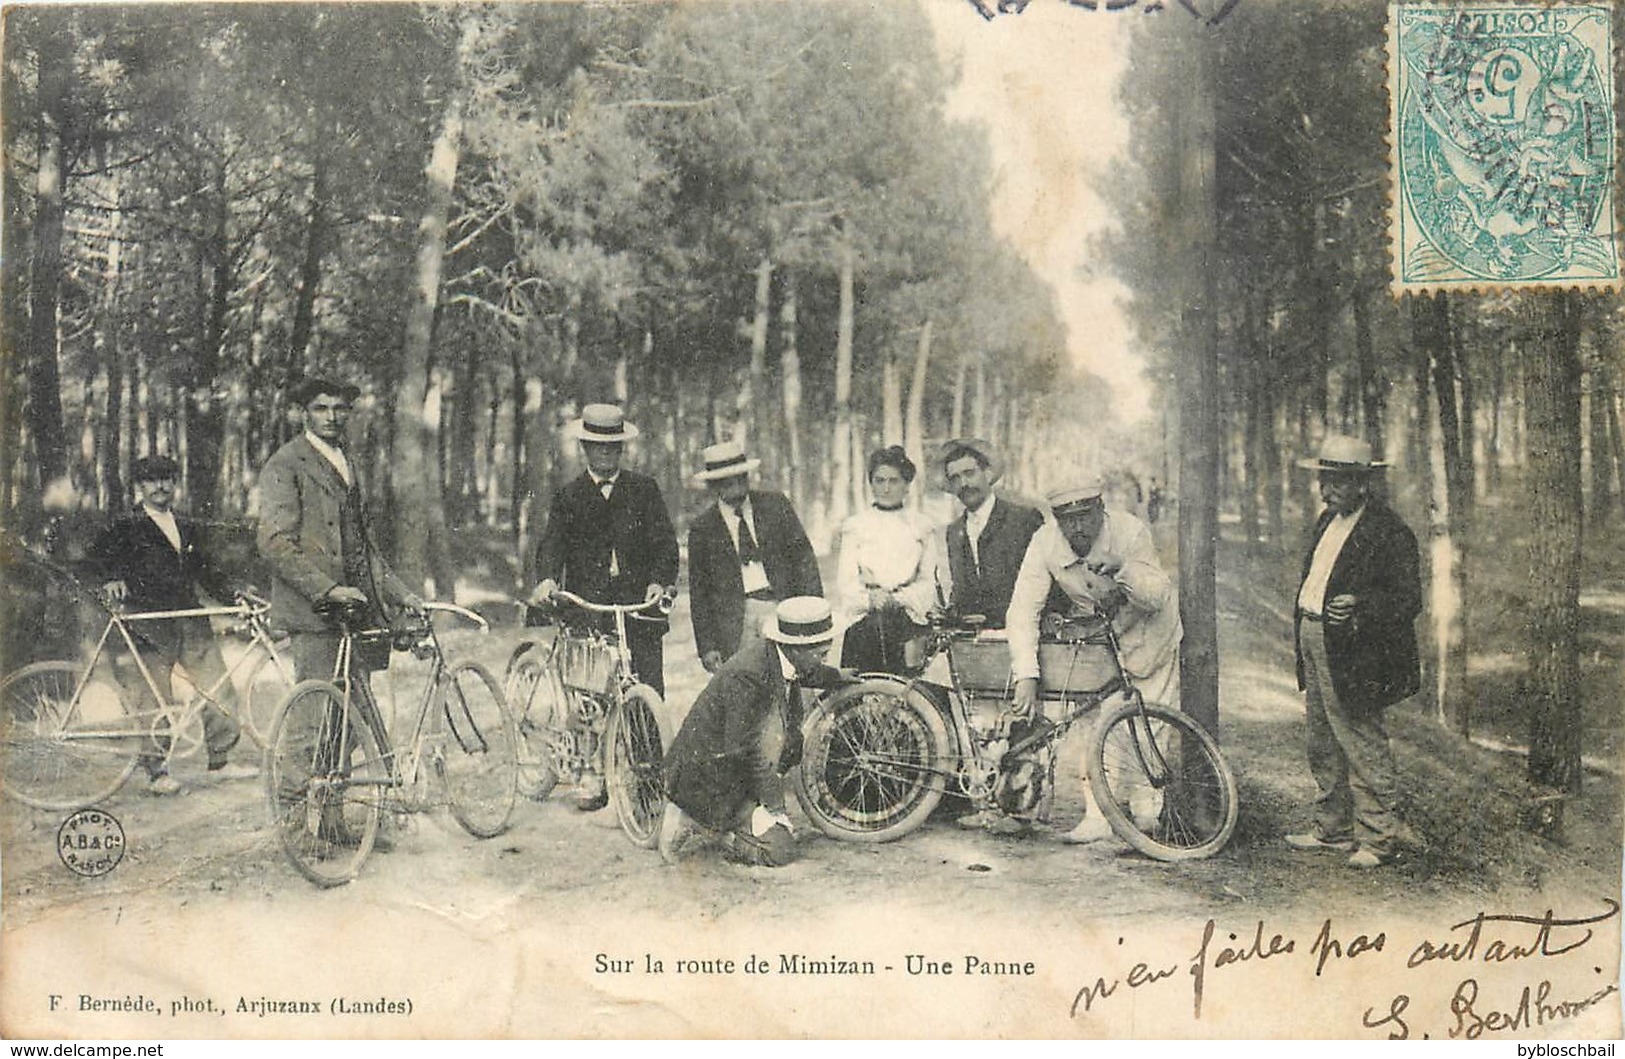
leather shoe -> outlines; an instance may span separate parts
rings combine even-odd
[[[958,817],[956,821],[957,826],[970,830],[981,830],[986,828],[996,816],[992,811],[983,809],[973,813]]]
[[[584,774],[578,787],[575,803],[576,809],[583,812],[597,811],[605,807],[608,801],[607,789],[603,777],[595,772],[589,772]]]
[[[1347,862],[1350,867],[1361,869],[1373,869],[1390,863],[1392,859],[1390,855],[1383,854],[1368,848],[1360,848],[1351,855]]]
[[[1061,842],[1069,844],[1087,844],[1114,838],[1114,833],[1109,823],[1099,816],[1090,815],[1084,817],[1072,830],[1059,836]]]
[[[168,796],[180,793],[183,789],[180,782],[167,773],[162,773],[151,777],[146,787],[148,793],[155,796]]]
[[[1294,849],[1312,851],[1326,850],[1340,852],[1351,852],[1355,850],[1355,843],[1350,839],[1332,840],[1322,838],[1317,832],[1309,832],[1286,834],[1284,838],[1285,843]]]
[[[674,864],[680,859],[686,847],[699,832],[699,828],[693,819],[674,803],[667,801],[658,838],[657,848],[664,862],[668,864]]]

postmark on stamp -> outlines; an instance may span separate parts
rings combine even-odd
[[[74,873],[88,877],[106,875],[119,865],[125,853],[125,834],[121,824],[112,814],[100,809],[85,809],[75,812],[65,819],[58,831],[57,850],[62,863]]]
[[[1556,286],[1615,287],[1621,278],[1616,196],[1616,124],[1610,8],[1602,5],[1544,5],[1505,3],[1407,3],[1389,5],[1389,61],[1392,281],[1395,292]]]

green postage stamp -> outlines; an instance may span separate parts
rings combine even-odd
[[[1393,287],[1398,292],[1552,286],[1616,287],[1621,276],[1615,189],[1617,128],[1610,7],[1598,4],[1578,5],[1406,3],[1389,6],[1388,60],[1392,194]]]

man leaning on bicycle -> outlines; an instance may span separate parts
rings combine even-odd
[[[172,511],[179,475],[177,462],[166,456],[147,456],[134,461],[131,476],[141,498],[136,512],[109,525],[92,547],[88,562],[101,584],[100,595],[107,606],[142,612],[198,609],[197,583],[222,603],[235,595],[231,581],[207,558],[196,524]],[[228,762],[228,754],[240,739],[241,729],[233,714],[238,704],[210,623],[204,616],[144,621],[131,627],[156,690],[166,702],[171,698],[171,669],[180,663],[196,688],[218,687],[218,703],[204,704],[203,717],[209,772],[215,779],[243,779],[258,775],[257,768]],[[132,704],[152,699],[136,657],[124,652],[113,660],[115,676]],[[169,774],[161,748],[155,747],[141,756],[150,794],[167,795],[178,793],[182,785]]]
[[[1008,613],[1008,633],[1015,690],[1014,710],[1025,717],[1039,710],[1039,624],[1052,585],[1064,593],[1073,616],[1104,615],[1114,619],[1123,665],[1148,703],[1179,707],[1179,645],[1182,633],[1173,582],[1160,565],[1149,529],[1132,514],[1106,508],[1101,480],[1093,479],[1052,492],[1047,499],[1054,517],[1034,534],[1019,572]],[[1087,815],[1063,839],[1073,842],[1091,842],[1112,836],[1110,825],[1091,803],[1088,783],[1084,784]]]

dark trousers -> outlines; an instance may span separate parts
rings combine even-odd
[[[844,631],[840,666],[864,672],[882,672],[902,675],[906,673],[905,648],[908,643],[924,635],[929,631],[927,627],[915,623],[903,607],[894,604],[869,613]]]

